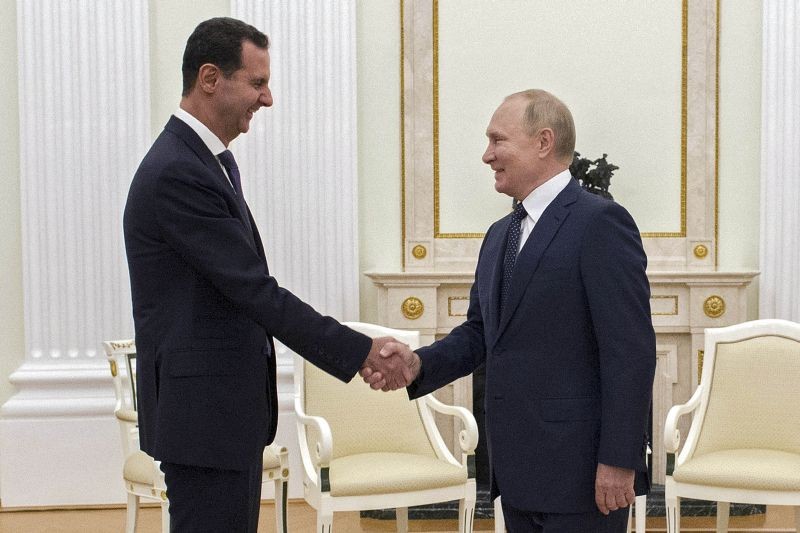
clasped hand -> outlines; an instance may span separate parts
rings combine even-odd
[[[408,386],[419,374],[421,363],[418,355],[411,350],[409,346],[390,337],[373,338],[372,347],[366,359],[359,372],[364,381],[369,384],[372,389],[376,390],[391,391]]]

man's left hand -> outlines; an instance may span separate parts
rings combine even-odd
[[[606,465],[599,463],[597,467],[595,489],[595,498],[597,506],[601,513],[607,515],[612,511],[626,507],[634,503],[635,499],[634,484],[635,470]]]

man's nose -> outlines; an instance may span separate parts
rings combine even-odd
[[[494,158],[494,154],[492,148],[491,150],[491,146],[487,146],[487,147],[482,157],[482,161],[486,164],[490,164],[493,160]]]
[[[271,91],[267,88],[261,95],[259,99],[260,103],[265,107],[271,107],[273,104],[273,97]]]

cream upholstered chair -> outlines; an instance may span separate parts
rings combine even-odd
[[[295,407],[301,456],[304,468],[304,498],[317,512],[317,533],[331,533],[334,512],[391,508],[397,509],[397,531],[408,531],[408,506],[459,500],[459,532],[472,532],[476,490],[474,475],[474,451],[478,441],[477,425],[471,413],[464,408],[444,405],[430,395],[410,402],[405,390],[390,392],[373,391],[358,375],[348,384],[342,383],[295,355]],[[459,417],[465,428],[460,434],[461,458],[457,461],[446,447],[434,421],[433,411]],[[419,332],[396,330],[365,323],[347,323],[349,327],[373,337],[392,336],[414,348],[419,346]]]
[[[126,533],[133,533],[136,528],[140,499],[154,500],[160,503],[162,516],[162,532],[169,533],[169,525],[168,502],[164,476],[159,467],[159,463],[139,449],[137,404],[135,380],[136,372],[136,348],[133,340],[103,341],[104,349],[110,365],[116,399],[115,414],[120,426],[124,461],[123,476],[127,496]]]
[[[705,346],[700,385],[686,404],[673,406],[667,416],[664,435],[666,452],[673,455],[678,451],[680,439],[677,423],[682,415],[693,412],[691,425],[679,455],[674,458],[674,470],[667,472],[665,491],[667,514],[667,530],[671,533],[680,532],[680,497],[717,501],[717,531],[727,532],[730,502],[796,506],[796,521],[800,527],[800,324],[782,320],[770,319],[705,330]]]
[[[136,391],[136,348],[134,340],[103,341],[104,349],[110,365],[116,397],[115,415],[120,424],[124,459],[123,478],[127,494],[126,533],[133,533],[136,527],[140,498],[158,501],[161,506],[163,532],[169,532],[168,498],[163,473],[158,462],[139,449],[137,404]],[[286,533],[286,506],[288,475],[288,453],[286,448],[273,445],[265,447],[263,455],[263,483],[274,481],[275,488],[276,531]]]

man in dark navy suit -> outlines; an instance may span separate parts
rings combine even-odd
[[[416,350],[422,366],[415,365],[416,380],[407,388],[411,397],[422,396],[486,364],[485,413],[493,498],[500,494],[509,532],[582,533],[626,531],[627,509],[636,495],[649,489],[645,459],[649,408],[656,360],[645,255],[637,227],[628,212],[618,204],[584,191],[568,171],[574,153],[575,129],[570,111],[559,99],[542,90],[530,90],[508,96],[494,114],[487,129],[488,145],[482,160],[494,170],[495,190],[516,199],[514,212],[494,223],[488,230],[479,255],[466,321],[434,345]],[[360,374],[375,388],[393,389],[378,370],[365,367]],[[409,352],[404,345],[388,342],[382,353]]]
[[[268,38],[257,29],[233,18],[216,18],[201,23],[189,38],[183,58],[183,93],[180,106],[143,160],[132,181],[124,216],[124,232],[131,283],[138,358],[138,406],[141,449],[162,462],[168,491],[172,532],[256,532],[258,520],[263,449],[275,436],[278,412],[273,336],[316,365],[345,382],[352,378],[366,361],[391,375],[390,386],[402,386],[411,376],[402,358],[379,358],[378,351],[388,338],[373,340],[323,316],[282,287],[270,275],[258,231],[242,194],[239,170],[227,145],[241,133],[247,132],[254,112],[273,103],[269,85]]]

